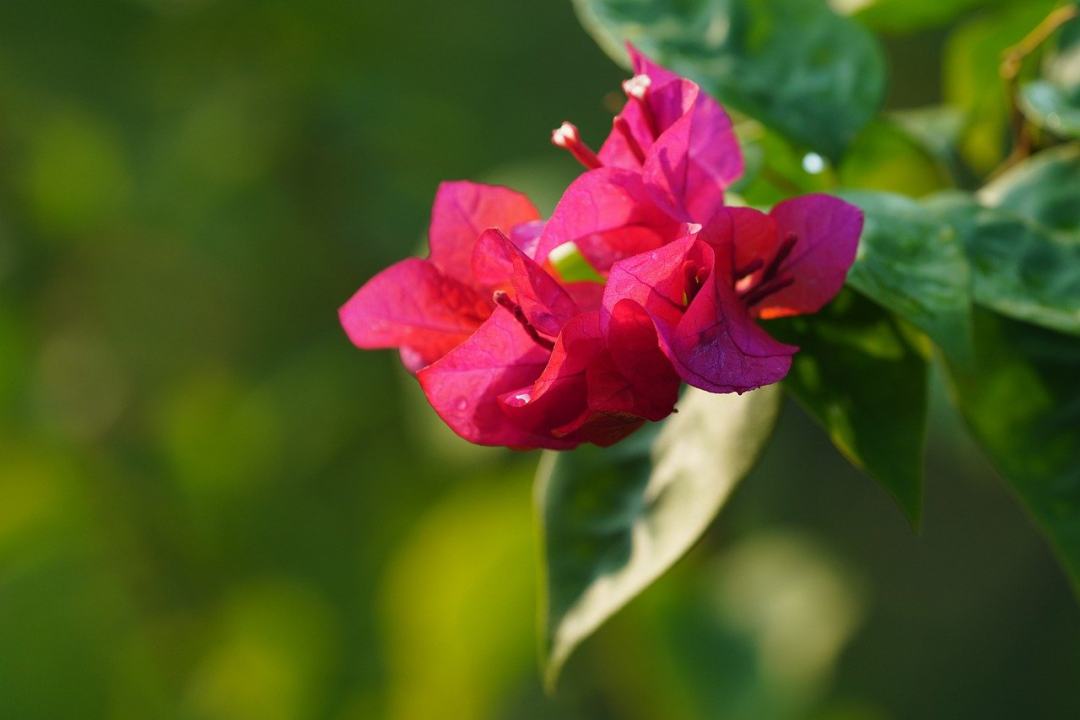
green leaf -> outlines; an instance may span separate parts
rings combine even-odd
[[[948,24],[963,13],[979,6],[1004,3],[1009,0],[833,0],[832,5],[839,11],[851,14],[867,26],[877,31],[895,33],[907,33]]]
[[[823,0],[573,0],[583,24],[613,59],[625,64],[627,57],[623,42],[630,41],[653,59],[695,80],[723,102],[835,160],[880,107],[884,92],[885,67],[882,53],[873,36],[850,19],[835,15]]]
[[[918,108],[895,111],[889,114],[889,118],[899,126],[942,166],[948,171],[952,185],[959,185],[964,177],[964,170],[961,166],[958,148],[965,122],[964,115],[954,107],[944,106],[926,106]]]
[[[552,687],[571,652],[611,616],[668,569],[694,544],[716,515],[737,482],[752,468],[774,425],[780,396],[777,385],[742,394],[715,395],[691,388],[682,396],[677,412],[662,425],[652,425],[618,445],[604,449],[589,446],[565,453],[545,453],[538,473],[535,495],[543,531],[545,614],[544,648],[547,683]]]
[[[1012,317],[1073,334],[1080,334],[1080,241],[1054,235],[1014,216],[989,209],[977,211],[964,242],[974,273],[974,297],[977,302]]]
[[[769,322],[768,330],[782,340],[799,345],[791,371],[782,384],[825,429],[836,447],[854,464],[880,482],[896,500],[914,527],[918,525],[921,511],[923,452],[926,424],[927,362],[893,317],[853,291],[846,290],[818,315]]]
[[[567,242],[553,249],[548,259],[561,279],[566,283],[581,282],[595,282],[603,284],[605,280],[581,253],[579,248],[572,242]]]
[[[1080,92],[1072,92],[1046,81],[1036,81],[1026,84],[1020,91],[1020,103],[1025,115],[1050,132],[1063,137],[1080,138]]]
[[[973,272],[975,301],[1008,316],[1067,333],[1080,334],[1080,233],[1076,232],[1080,211],[1077,207],[1077,157],[1074,150],[1066,150],[1042,154],[1018,166],[979,194],[980,200],[995,207],[982,207],[972,201],[953,196],[933,199],[927,203],[929,211],[949,220],[960,234]]]
[[[1080,234],[1080,145],[1072,145],[1042,152],[1009,170],[979,192],[978,199],[985,205],[1009,210],[1032,222],[1049,229]]]
[[[919,143],[897,124],[883,120],[875,120],[862,131],[853,143],[839,168],[839,181],[843,186],[863,189],[895,192],[918,197],[944,188],[948,183],[947,169]]]
[[[952,367],[950,374],[957,404],[973,433],[1005,480],[1016,490],[1057,551],[1076,590],[1080,594],[1080,372],[1080,339],[1004,318],[982,310],[976,316],[976,341],[979,363],[970,373]]]
[[[956,361],[962,364],[971,360],[971,278],[963,247],[954,229],[948,224],[931,216],[921,204],[901,196],[883,193],[849,192],[842,195],[864,211],[865,223],[856,260],[848,274],[847,283],[890,311],[900,316],[922,330]]]

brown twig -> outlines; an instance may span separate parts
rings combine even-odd
[[[1019,105],[1018,92],[1019,77],[1025,60],[1036,51],[1063,25],[1078,16],[1080,9],[1071,3],[1054,10],[1023,38],[1016,44],[1006,49],[1003,53],[999,73],[1004,82],[1010,109],[1010,119],[1013,141],[1012,151],[999,168],[992,173],[991,177],[995,177],[1013,165],[1029,156],[1033,148],[1033,138],[1027,121]]]

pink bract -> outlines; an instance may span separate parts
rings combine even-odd
[[[339,312],[341,323],[354,344],[363,349],[400,348],[405,365],[413,372],[443,356],[474,333],[494,309],[490,285],[476,280],[472,268],[473,249],[483,229],[498,228],[511,232],[535,227],[540,214],[525,196],[507,188],[460,181],[443,183],[437,191],[429,234],[430,254],[427,260],[411,259],[401,261],[380,273],[358,290]]]
[[[774,340],[757,320],[817,311],[841,289],[861,232],[863,215],[852,205],[822,194],[784,200],[769,212],[724,206],[724,191],[741,176],[743,164],[730,119],[696,84],[654,64],[631,47],[635,76],[623,85],[628,97],[599,153],[593,152],[569,123],[553,133],[553,141],[571,152],[588,169],[568,187],[546,223],[524,195],[506,188],[463,182],[443,183],[436,194],[429,235],[430,257],[401,261],[373,277],[340,309],[341,322],[352,341],[361,348],[397,347],[437,414],[461,437],[478,444],[566,450],[585,442],[608,446],[650,421],[660,421],[674,410],[682,382],[713,392],[742,392],[783,379],[798,348]],[[581,254],[604,282],[564,282],[552,262],[561,247]]]

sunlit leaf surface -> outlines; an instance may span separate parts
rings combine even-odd
[[[544,646],[548,684],[552,686],[573,649],[684,554],[710,524],[738,481],[751,469],[775,422],[780,394],[777,385],[742,394],[715,395],[689,388],[679,403],[678,412],[662,425],[652,427],[611,448],[582,447],[570,453],[546,453],[537,476],[536,500],[543,531],[545,622]]]
[[[1080,180],[1080,158],[1074,149],[1044,153],[1016,167],[981,192],[978,198],[987,208],[956,195],[933,199],[927,207],[946,218],[959,232],[972,268],[975,300],[1008,316],[1069,333],[1080,334],[1080,235],[1076,231],[1080,221],[1080,204],[1076,201]]]

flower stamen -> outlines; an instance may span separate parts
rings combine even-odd
[[[747,277],[763,267],[765,262],[760,258],[755,258],[754,260],[741,268],[735,268],[733,272],[733,279],[737,281]]]
[[[706,274],[703,269],[691,262],[686,262],[683,266],[683,272],[685,281],[685,285],[682,298],[683,302],[683,306],[688,308],[704,285],[706,278]]]
[[[640,100],[644,99],[648,90],[651,85],[651,78],[645,74],[638,74],[629,79],[622,82],[622,88],[629,99],[630,98]]]
[[[781,277],[760,284],[742,294],[740,298],[745,303],[747,307],[751,307],[768,297],[792,285],[796,280],[792,277]]]
[[[653,140],[657,139],[659,134],[653,114],[646,100],[647,95],[652,83],[651,78],[644,74],[639,74],[623,82],[622,87],[630,102],[637,102],[643,118]]]
[[[797,236],[793,233],[788,233],[772,259],[762,274],[760,284],[766,283],[776,275],[783,261],[787,258],[797,242]]]
[[[602,167],[602,163],[594,151],[583,142],[577,127],[570,122],[563,122],[560,127],[553,131],[551,138],[553,145],[568,150],[586,169],[596,169]]]
[[[644,164],[646,155],[637,140],[634,136],[630,127],[626,120],[620,114],[614,118],[613,123],[614,128],[622,135],[627,145],[639,163]]]

